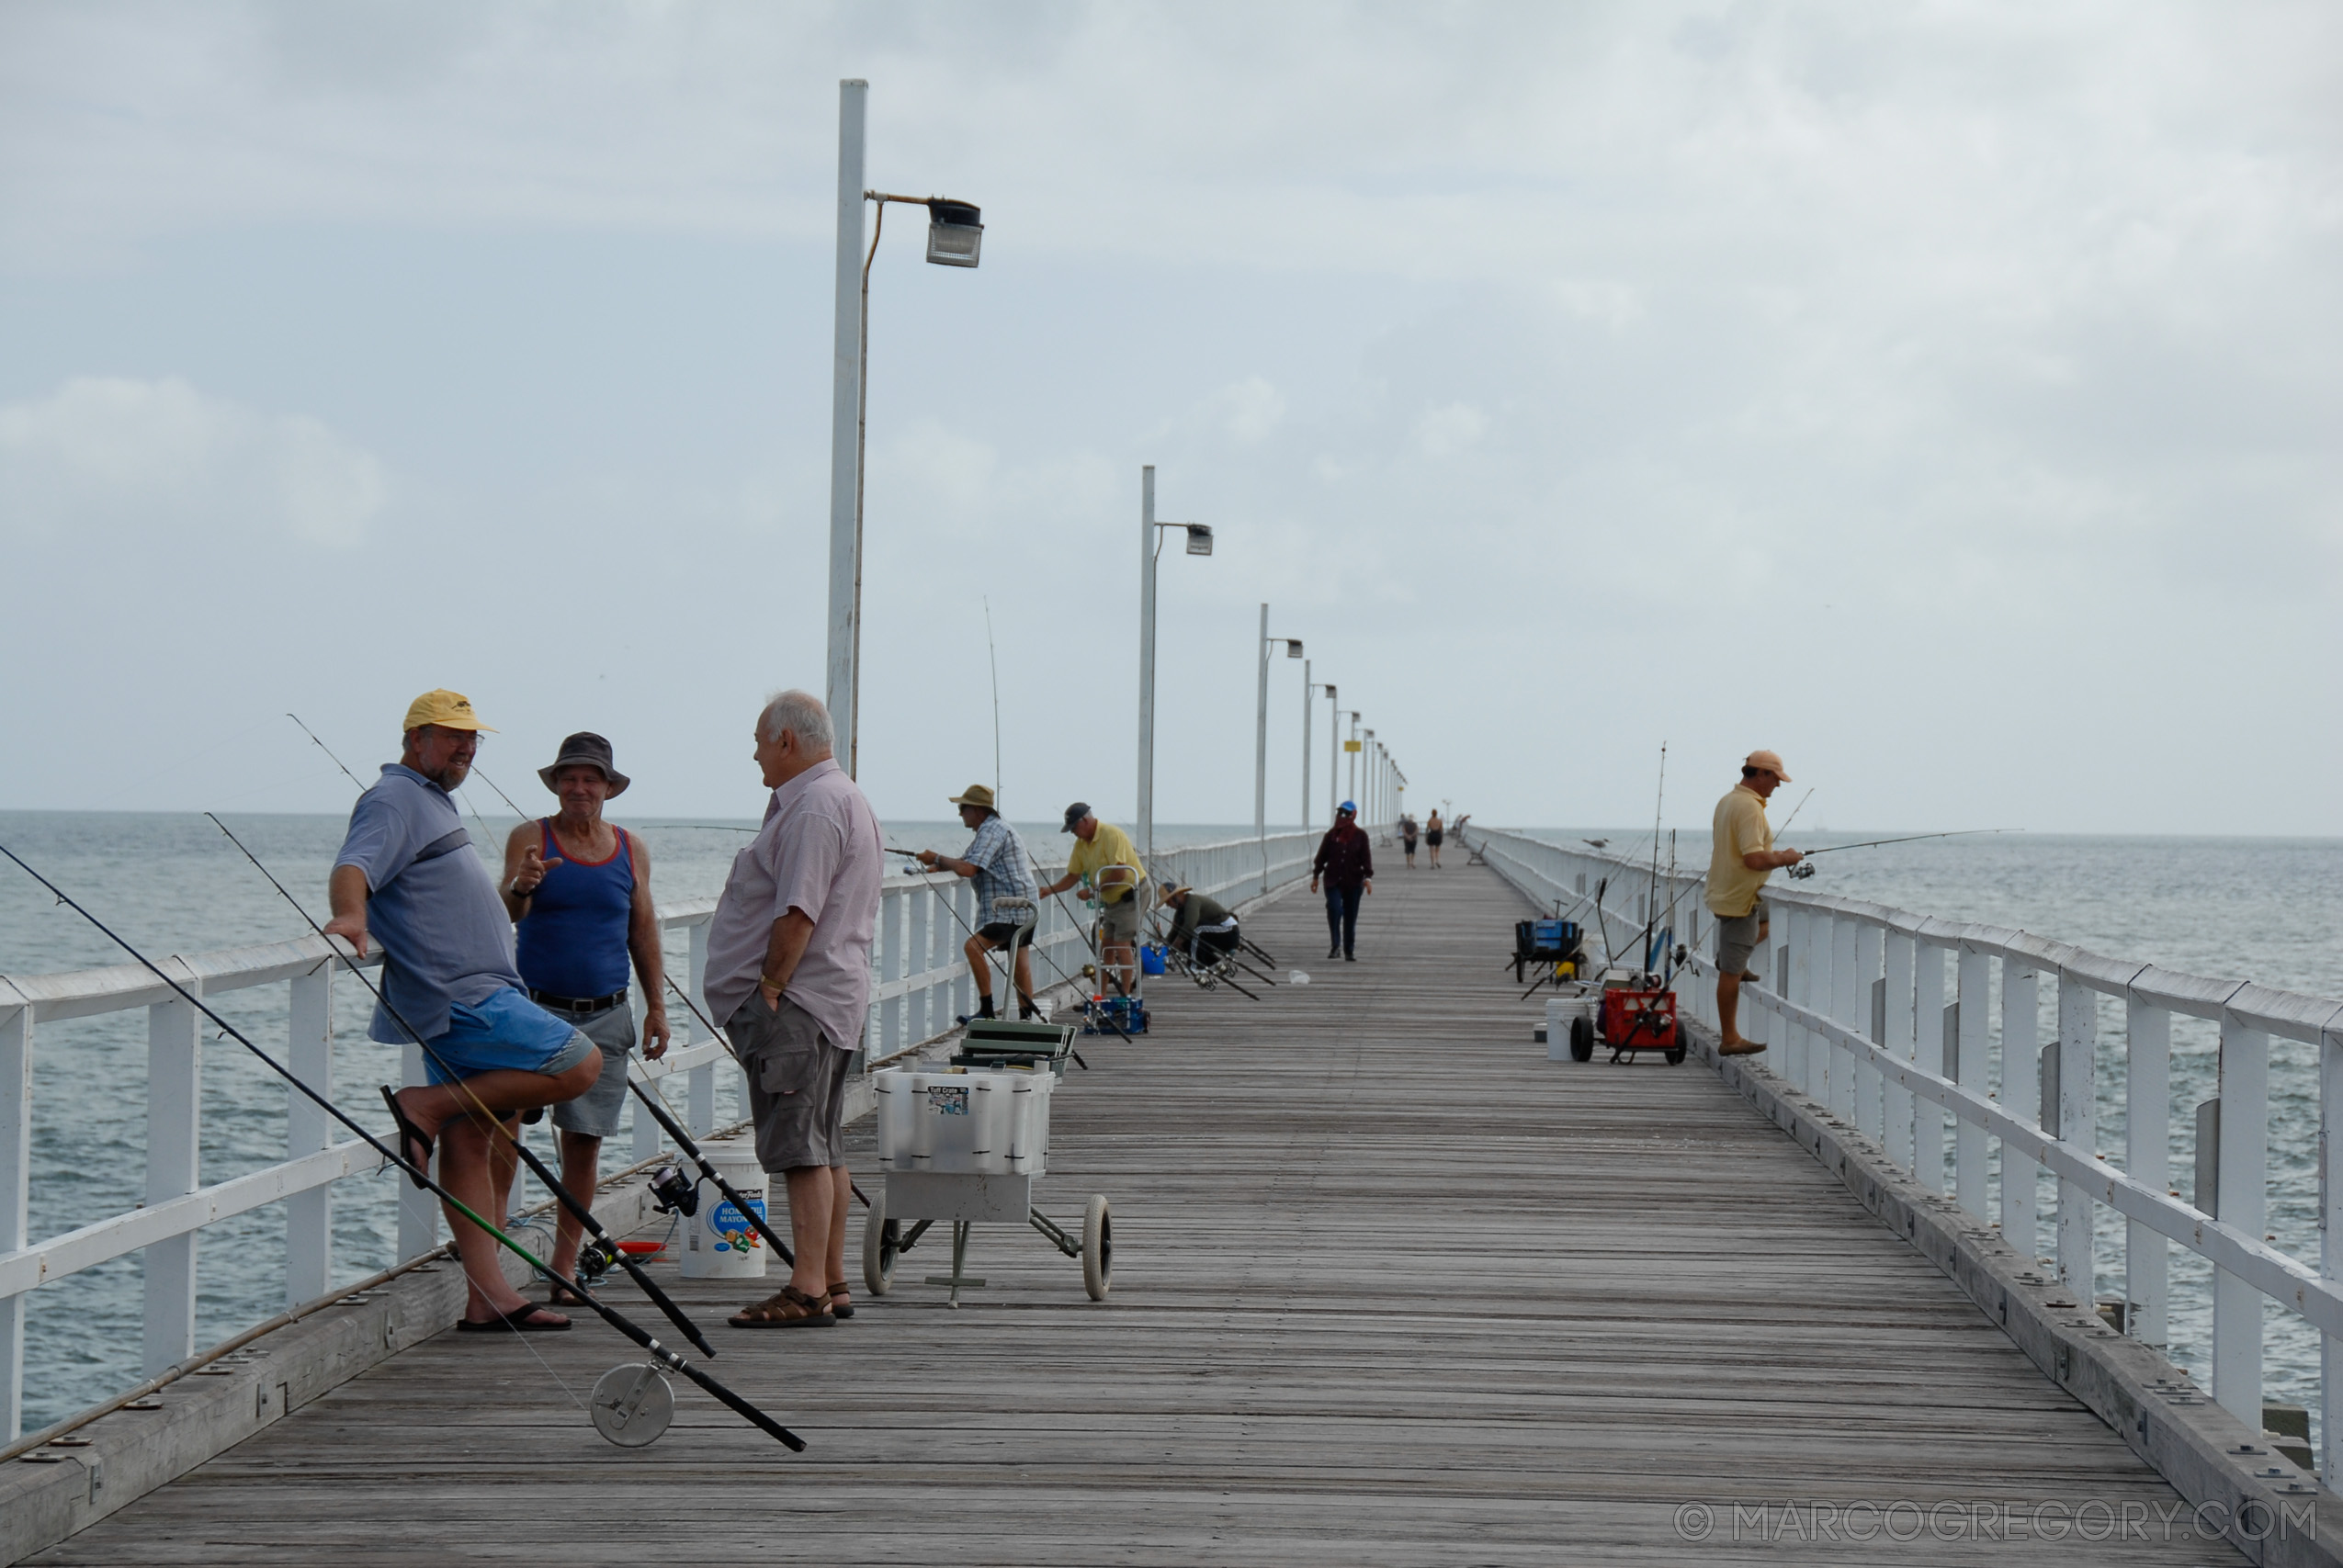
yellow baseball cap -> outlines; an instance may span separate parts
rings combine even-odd
[[[430,691],[414,699],[406,714],[402,732],[408,732],[427,725],[434,725],[449,729],[496,732],[477,717],[468,698],[458,693],[443,688]]]

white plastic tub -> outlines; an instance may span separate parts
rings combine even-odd
[[[879,1164],[884,1170],[978,1175],[1043,1175],[1047,1145],[1049,1100],[1056,1077],[1047,1071],[906,1069],[886,1070],[875,1075]]]
[[[752,1224],[711,1183],[700,1186],[698,1213],[683,1222],[684,1245],[679,1262],[679,1272],[685,1278],[763,1278],[766,1272],[768,1249]],[[704,1148],[709,1161],[762,1217],[765,1212],[768,1179],[753,1149],[710,1145]]]

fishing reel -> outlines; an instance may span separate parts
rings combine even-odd
[[[618,1256],[617,1242],[606,1237],[598,1237],[591,1240],[581,1248],[574,1273],[579,1282],[590,1288],[603,1280],[616,1264]]]
[[[1817,874],[1817,868],[1809,859],[1798,863],[1788,868],[1787,876],[1794,880],[1804,880],[1811,878]]]
[[[698,1182],[678,1166],[669,1165],[660,1168],[651,1179],[649,1188],[654,1211],[662,1214],[679,1213],[685,1218],[696,1215]]]
[[[614,1445],[630,1448],[647,1447],[665,1433],[673,1420],[674,1404],[673,1389],[656,1363],[624,1363],[605,1374],[594,1385],[589,1406],[591,1418],[598,1433]]]

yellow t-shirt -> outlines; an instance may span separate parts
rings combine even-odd
[[[1097,873],[1110,864],[1132,867],[1132,886],[1101,888],[1102,901],[1108,904],[1120,903],[1130,897],[1144,875],[1139,855],[1126,834],[1119,827],[1101,821],[1091,840],[1084,842],[1078,838],[1066,865],[1070,874],[1091,877],[1095,884]]]
[[[1746,784],[1739,784],[1718,802],[1713,820],[1713,848],[1706,901],[1712,912],[1726,918],[1739,918],[1751,912],[1771,871],[1751,871],[1741,858],[1748,853],[1771,851],[1772,840],[1763,799]]]

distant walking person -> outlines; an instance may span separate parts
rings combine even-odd
[[[1356,804],[1346,800],[1339,807],[1334,826],[1324,835],[1313,861],[1310,892],[1317,893],[1323,879],[1330,940],[1329,960],[1340,955],[1346,961],[1353,961],[1357,920],[1362,897],[1371,895],[1373,872],[1371,846],[1367,834],[1356,826]]]
[[[825,1326],[851,1313],[843,1247],[852,1190],[842,1125],[847,1062],[862,1040],[872,988],[872,953],[881,897],[882,851],[879,829],[866,797],[832,758],[833,725],[821,702],[794,689],[772,697],[756,720],[754,755],[772,795],[758,837],[736,855],[709,930],[706,995],[746,1071],[759,1164],[785,1182],[797,1260],[784,1289],[728,1319],[735,1328]]]
[[[1717,998],[1722,1055],[1744,1055],[1764,1051],[1765,1045],[1744,1039],[1737,1031],[1738,991],[1743,981],[1759,977],[1747,969],[1754,951],[1768,939],[1768,910],[1760,894],[1772,870],[1795,864],[1804,857],[1795,850],[1774,850],[1764,805],[1777,787],[1789,780],[1778,753],[1762,750],[1749,753],[1741,770],[1741,781],[1717,803],[1713,821],[1713,848],[1705,902],[1716,917],[1718,979]]]
[[[1113,977],[1124,995],[1136,991],[1135,952],[1142,907],[1138,894],[1147,877],[1138,853],[1121,828],[1099,821],[1087,804],[1077,802],[1067,807],[1062,831],[1075,835],[1079,841],[1068,858],[1065,876],[1038,891],[1041,897],[1054,896],[1086,881],[1100,908],[1098,932],[1101,975]]]
[[[1416,819],[1409,814],[1403,812],[1398,820],[1398,826],[1403,848],[1406,866],[1414,869],[1420,829]]]
[[[1432,856],[1432,869],[1437,872],[1440,868],[1440,837],[1444,830],[1440,824],[1440,813],[1436,811],[1423,820],[1423,845],[1425,852]]]
[[[612,745],[597,733],[579,732],[564,739],[553,762],[538,770],[540,779],[560,800],[559,814],[516,827],[506,844],[503,899],[516,926],[517,967],[533,1002],[569,1022],[600,1048],[600,1077],[583,1095],[553,1108],[564,1188],[590,1207],[598,1183],[600,1145],[617,1130],[636,1034],[628,987],[628,958],[644,989],[644,1056],[659,1059],[670,1043],[661,941],[651,888],[651,853],[640,839],[604,820],[604,804],[625,791],[631,781],[615,769]],[[571,1275],[576,1263],[583,1226],[564,1210],[557,1221],[554,1273]],[[558,1283],[551,1297],[557,1304],[580,1304]]]
[[[1019,943],[1012,982],[1018,999],[1018,1017],[1026,1021],[1036,1017],[1031,969],[1030,932],[1016,934],[1037,921],[1037,909],[1030,907],[1013,913],[996,908],[995,900],[1009,897],[1032,901],[1036,896],[1036,879],[1028,852],[1019,834],[999,815],[990,788],[973,784],[962,795],[949,798],[975,837],[962,857],[954,858],[922,850],[916,857],[922,864],[974,880],[979,907],[976,929],[962,945],[979,998],[977,1018],[992,1020],[991,965],[986,954],[1008,944],[1013,936]]]
[[[469,775],[483,726],[463,695],[442,688],[417,697],[404,717],[402,754],[357,801],[329,880],[328,937],[344,937],[362,957],[372,937],[383,950],[382,996],[368,1032],[377,1042],[403,1044],[410,1026],[426,1045],[427,1085],[384,1091],[408,1159],[426,1168],[436,1152],[439,1181],[455,1201],[484,1217],[502,1219],[494,1129],[520,1111],[567,1101],[595,1083],[603,1064],[592,1039],[527,998],[515,968],[511,917],[449,795]],[[470,1289],[463,1330],[562,1330],[570,1319],[521,1295],[504,1276],[498,1244],[449,1203],[447,1208]]]

